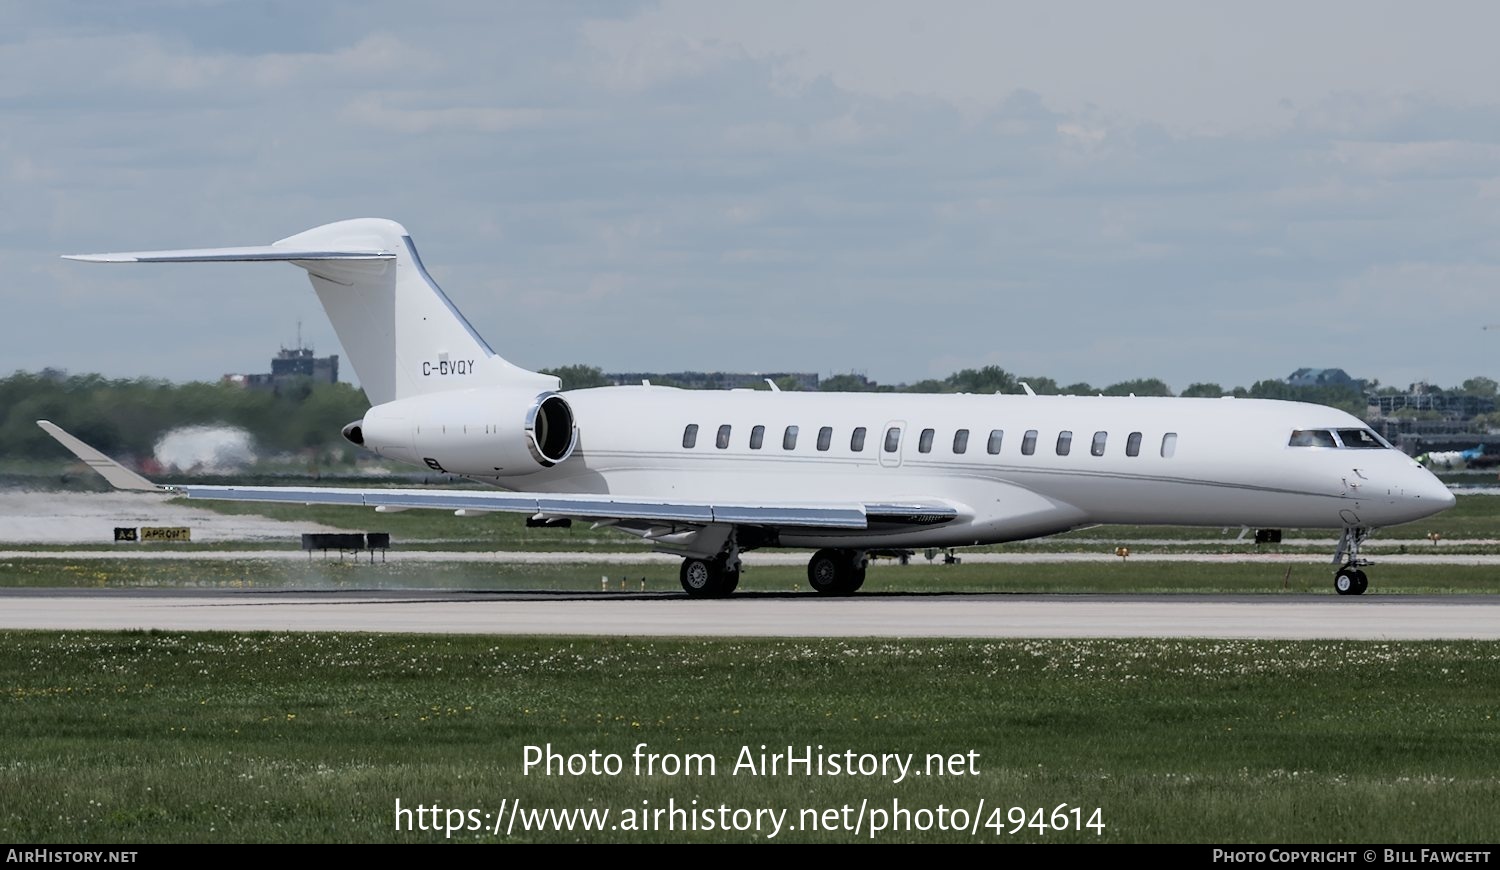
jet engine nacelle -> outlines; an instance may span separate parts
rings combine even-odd
[[[559,393],[522,388],[474,388],[406,398],[372,407],[361,420],[344,427],[343,437],[384,457],[457,475],[500,477],[528,474],[562,463],[572,455],[579,437],[571,407]]]

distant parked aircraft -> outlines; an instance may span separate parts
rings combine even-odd
[[[1476,447],[1461,451],[1436,451],[1423,454],[1417,457],[1418,461],[1432,469],[1445,470],[1461,470],[1485,454],[1485,445],[1481,444]]]

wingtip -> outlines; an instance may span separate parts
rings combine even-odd
[[[36,424],[82,461],[102,476],[116,489],[132,491],[163,491],[161,487],[122,465],[48,420],[36,420]]]
[[[107,263],[136,262],[136,257],[124,254],[101,253],[103,254],[75,254],[61,255],[62,259],[74,261]]]

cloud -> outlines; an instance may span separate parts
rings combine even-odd
[[[344,107],[340,116],[347,122],[405,134],[431,134],[458,131],[488,133],[502,133],[528,127],[538,127],[561,123],[575,123],[580,119],[575,113],[548,109],[475,106],[453,106],[441,108],[426,108],[419,106],[395,106],[384,94],[366,94],[357,97]]]
[[[1392,383],[1418,368],[1451,382],[1488,370],[1482,341],[1453,342],[1451,317],[1492,321],[1484,289],[1499,256],[1500,107],[1454,70],[1489,71],[1469,35],[1386,61],[1371,47],[1395,44],[1414,13],[1351,25],[1367,42],[1319,41],[1334,13],[1310,10],[1307,31],[1277,42],[1275,10],[1208,15],[1169,5],[1070,7],[1060,12],[953,6],[919,14],[902,5],[744,7],[665,3],[637,7],[511,6],[449,2],[414,19],[395,4],[316,3],[295,36],[276,37],[293,6],[158,6],[85,24],[32,7],[17,38],[0,45],[0,264],[24,278],[3,290],[19,312],[0,345],[0,368],[65,367],[189,378],[257,368],[301,319],[323,352],[337,345],[300,273],[277,266],[91,268],[54,259],[65,251],[263,243],[335,218],[392,216],[413,231],[429,268],[493,346],[525,366],[586,362],[614,369],[861,370],[880,380],[910,380],[976,364],[1103,384],[1129,376],[1245,384],[1307,365],[1335,365]],[[119,338],[171,333],[165,350]],[[1083,8],[1106,35],[1072,25]],[[1176,29],[1161,26],[1163,9],[1183,12]]]

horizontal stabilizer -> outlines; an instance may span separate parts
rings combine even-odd
[[[256,246],[65,255],[64,259],[88,262],[121,263],[210,262],[305,261],[338,261],[393,260],[397,256],[393,252],[369,249],[361,250],[349,249],[331,250],[320,248],[297,248],[268,245]]]
[[[560,379],[514,365],[496,354],[428,274],[406,229],[396,222],[377,218],[357,218],[323,225],[262,245],[66,255],[64,259],[108,263],[227,263],[284,262],[304,269],[367,396],[374,405],[417,396],[479,388],[508,387],[539,392],[558,390]],[[450,359],[464,362],[451,376],[441,376],[438,363]]]

